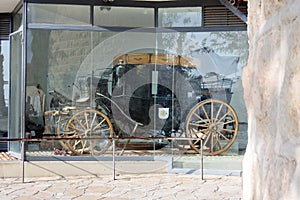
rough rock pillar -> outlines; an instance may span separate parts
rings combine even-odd
[[[248,64],[245,68],[243,74],[243,83],[245,95],[245,99],[248,115],[248,144],[243,164],[243,194],[245,200],[276,199],[300,199],[300,12],[300,2],[297,0],[249,0],[248,26],[249,42],[249,57]]]

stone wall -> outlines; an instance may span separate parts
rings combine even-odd
[[[300,195],[300,93],[300,15],[299,17],[300,3],[296,0],[249,0],[249,12],[248,25],[249,43],[250,47],[248,64],[243,73],[243,84],[245,91],[245,99],[248,115],[248,135],[249,140],[243,164],[244,173],[243,178],[243,187],[244,199],[299,199]]]

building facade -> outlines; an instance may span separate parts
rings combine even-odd
[[[23,0],[12,13],[1,14],[1,18],[9,19],[9,32],[1,37],[1,54],[9,59],[9,64],[2,61],[3,72],[3,93],[0,98],[7,99],[4,107],[8,107],[8,135],[10,139],[27,138],[28,142],[12,141],[8,143],[8,151],[18,155],[25,154],[27,160],[36,155],[42,156],[69,155],[74,158],[84,155],[99,156],[112,151],[112,138],[117,141],[117,149],[121,152],[128,150],[139,150],[144,155],[145,150],[153,152],[192,153],[203,152],[208,155],[242,155],[247,145],[247,116],[243,98],[243,91],[240,78],[248,56],[248,42],[246,28],[247,2],[241,1],[231,2],[219,0],[140,1],[122,0],[105,1],[85,0]]]

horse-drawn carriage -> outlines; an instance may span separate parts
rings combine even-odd
[[[191,58],[176,55],[151,53],[133,53],[117,56],[112,63],[112,67],[105,69],[98,75],[88,76],[84,79],[89,92],[94,93],[95,97],[83,97],[76,100],[80,103],[93,101],[93,108],[75,106],[63,108],[60,112],[50,112],[46,114],[63,114],[67,120],[57,130],[57,136],[65,138],[74,138],[63,142],[63,147],[77,154],[88,154],[98,155],[104,153],[111,145],[111,138],[118,139],[126,138],[125,143],[117,142],[117,144],[124,149],[132,147],[143,149],[150,147],[156,149],[166,146],[172,138],[191,138],[186,145],[180,145],[185,150],[191,149],[199,153],[201,149],[200,141],[203,140],[203,153],[207,155],[215,155],[225,152],[235,141],[238,131],[238,120],[234,109],[229,105],[232,94],[232,80],[221,76],[214,72],[203,74]],[[160,140],[156,138],[166,138],[166,140]]]

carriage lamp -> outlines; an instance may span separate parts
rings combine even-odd
[[[118,63],[118,66],[116,68],[116,75],[117,77],[121,77],[124,73],[125,67],[124,61],[120,59]]]
[[[124,61],[120,59],[117,66],[116,65],[115,71],[117,79],[117,85],[120,86],[124,84],[125,83],[121,83],[121,78],[123,75],[125,71],[125,65]]]

